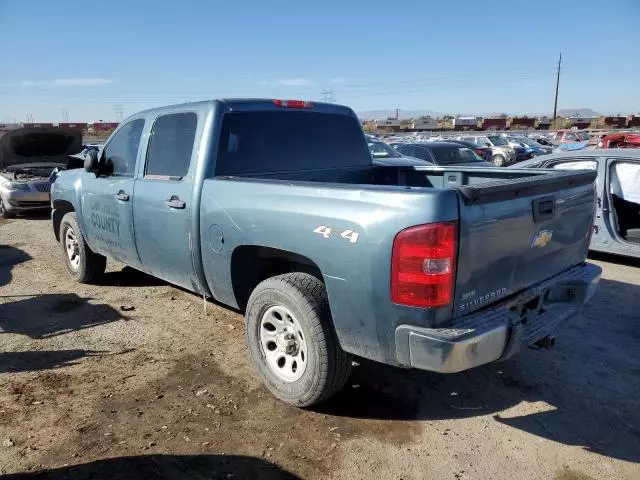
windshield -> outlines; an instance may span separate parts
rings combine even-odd
[[[378,158],[397,158],[401,156],[394,148],[387,144],[383,142],[377,141],[373,141],[368,143],[369,149],[373,157]]]
[[[507,141],[502,137],[497,135],[495,136],[490,136],[488,137],[489,139],[494,145],[499,146],[504,146],[508,145]]]
[[[372,160],[360,127],[358,120],[348,115],[319,113],[306,111],[245,111],[224,114],[216,164],[216,175],[226,175],[266,172],[337,168],[372,165]]]
[[[483,162],[485,161],[472,150],[466,147],[442,146],[435,147],[431,146],[428,149],[436,159],[436,163],[440,165],[446,165],[476,162]]]

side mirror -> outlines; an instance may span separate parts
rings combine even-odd
[[[99,160],[98,151],[94,149],[90,149],[85,153],[84,162],[84,169],[88,172],[92,172],[97,174],[99,171]]]

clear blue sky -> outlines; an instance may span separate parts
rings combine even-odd
[[[61,121],[64,108],[71,122],[114,119],[114,104],[122,104],[125,116],[151,106],[216,97],[243,96],[320,99],[322,89],[333,89],[337,103],[347,104],[358,111],[400,108],[456,113],[544,113],[552,110],[556,63],[560,50],[564,56],[559,108],[589,107],[600,112],[640,112],[640,0],[531,1],[384,1],[326,0],[318,2],[265,0],[205,1],[90,1],[0,0],[0,122],[13,119],[24,122],[27,112],[40,121]]]

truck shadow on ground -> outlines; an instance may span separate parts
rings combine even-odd
[[[84,298],[72,293],[67,294],[45,294],[34,296],[16,296],[17,300],[2,304],[0,308],[0,333],[12,333],[25,335],[33,339],[42,339],[96,326],[126,318],[118,311],[108,305],[90,303],[91,298]],[[5,299],[10,297],[4,295]]]
[[[12,275],[11,271],[14,266],[32,259],[30,255],[15,246],[4,245],[0,245],[0,287],[1,287],[10,283],[12,279]]]
[[[59,479],[126,480],[133,479],[158,480],[206,479],[296,480],[298,477],[284,470],[277,465],[254,457],[231,455],[150,455],[140,456],[121,457],[99,460],[84,464],[41,471],[7,475],[3,477],[7,480],[17,480],[37,478],[55,480]]]
[[[455,419],[491,415],[497,422],[564,444],[581,446],[586,450],[633,462],[640,462],[640,318],[632,299],[640,298],[640,286],[603,279],[597,292],[586,309],[582,319],[565,326],[558,334],[558,346],[552,350],[534,351],[525,347],[516,358],[456,374],[443,375],[412,370],[401,370],[364,360],[356,368],[343,392],[318,408],[318,412],[337,416],[389,420],[422,420]],[[520,414],[504,411],[526,402],[542,402],[544,412]]]
[[[30,372],[49,370],[74,365],[79,360],[86,357],[101,355],[103,352],[92,351],[80,349],[74,349],[72,350],[48,351],[39,351],[0,352],[0,373],[7,373]]]
[[[127,266],[126,266],[121,269],[122,270],[106,272],[98,281],[98,285],[117,287],[143,287],[169,285],[169,284],[157,278],[135,269]]]

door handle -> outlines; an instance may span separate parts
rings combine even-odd
[[[125,191],[120,190],[115,196],[116,199],[122,201],[129,201],[129,195],[124,192]]]
[[[186,205],[185,202],[180,199],[176,196],[173,196],[168,199],[165,202],[168,207],[175,209],[184,209]]]

